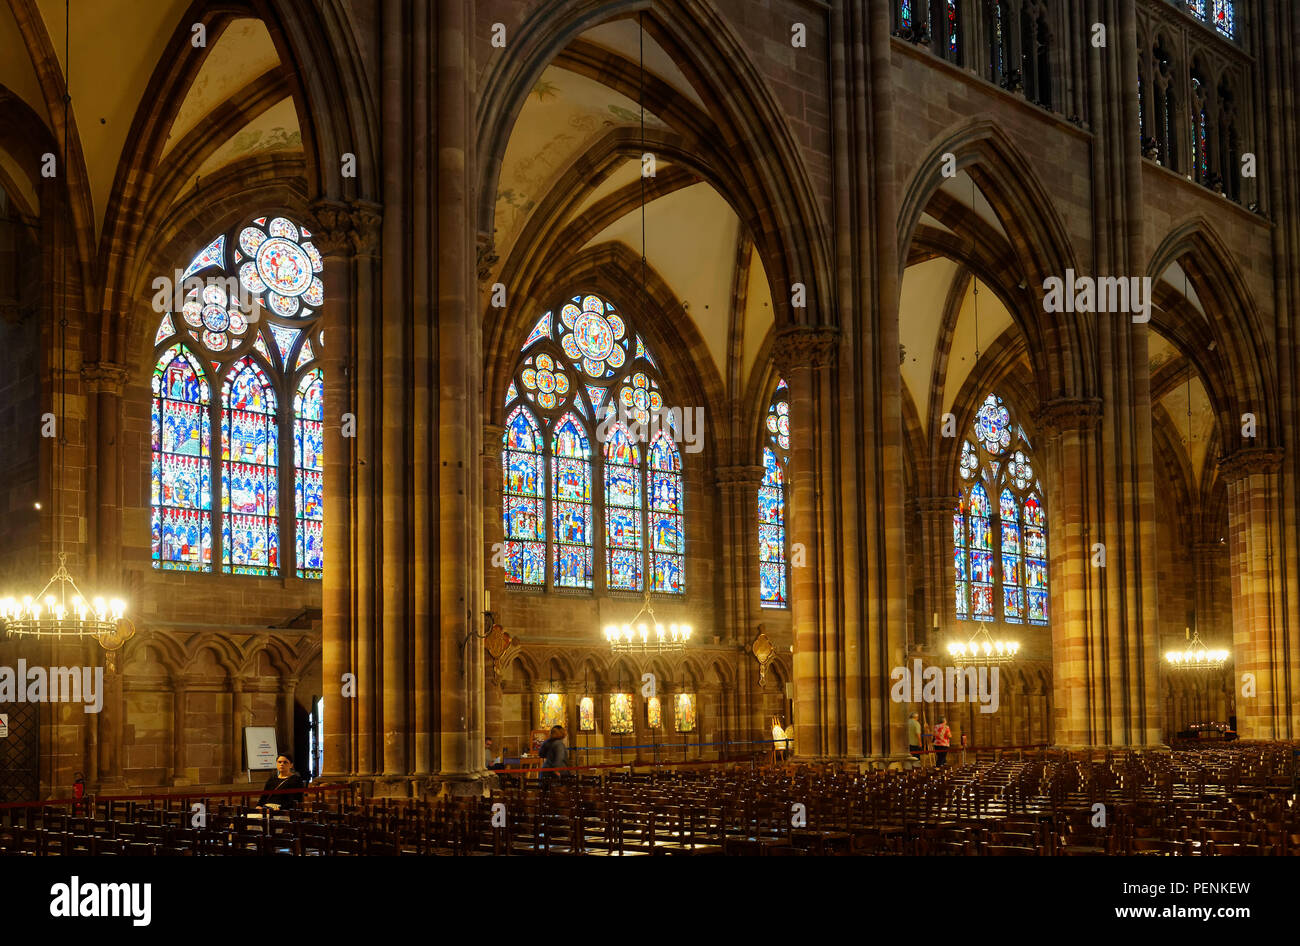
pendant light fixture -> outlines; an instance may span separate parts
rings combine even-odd
[[[66,467],[68,293],[70,284],[67,257],[72,240],[67,232],[70,201],[68,162],[70,127],[70,29],[69,0],[65,0],[65,88],[64,92],[62,166],[64,205],[58,215],[63,232],[61,243],[61,278],[58,322],[53,336],[59,346],[58,419],[57,435],[53,445],[54,455],[52,484],[55,494],[52,512],[57,533],[56,567],[52,576],[38,594],[12,595],[0,599],[0,619],[8,636],[70,640],[96,639],[106,651],[114,651],[134,634],[134,626],[124,617],[126,605],[121,599],[83,594],[65,565],[67,558],[64,531],[64,482]]]

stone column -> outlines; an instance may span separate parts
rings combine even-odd
[[[1050,737],[1057,746],[1076,747],[1091,745],[1099,728],[1099,701],[1104,699],[1104,658],[1099,629],[1092,618],[1101,608],[1101,576],[1092,563],[1094,533],[1089,496],[1096,464],[1097,439],[1102,410],[1097,398],[1049,401],[1037,415],[1042,460],[1046,469],[1049,556],[1050,622],[1052,631],[1053,689],[1053,717]]]
[[[438,459],[434,486],[439,514],[434,538],[438,555],[438,748],[439,777],[448,791],[477,791],[471,783],[482,766],[483,722],[483,647],[465,639],[475,630],[481,630],[483,569],[482,542],[484,494],[475,468],[481,447],[482,423],[479,384],[482,372],[481,331],[477,315],[476,252],[471,210],[474,161],[470,78],[473,74],[472,29],[468,3],[438,4],[432,77],[436,95],[436,165],[431,220],[437,238],[435,332],[437,364]]]
[[[837,586],[824,571],[840,557],[841,550],[831,548],[837,530],[823,518],[830,511],[823,507],[824,479],[833,474],[825,440],[820,434],[833,403],[828,366],[834,351],[835,335],[824,329],[792,328],[778,335],[774,357],[790,390],[791,429],[800,433],[792,438],[787,495],[789,541],[806,549],[806,567],[791,570],[790,593],[793,637],[794,715],[797,754],[805,758],[860,754],[860,731],[863,724],[860,697],[860,639],[834,617],[826,598],[837,593]]]
[[[295,697],[298,681],[297,677],[291,676],[282,680],[277,703],[277,740],[279,751],[287,753],[296,760],[295,751]]]
[[[229,782],[236,783],[247,780],[246,770],[242,767],[243,759],[243,731],[246,715],[246,703],[245,684],[243,679],[237,678],[231,680],[231,711],[229,716],[231,757],[229,761]]]
[[[121,772],[121,746],[124,709],[120,651],[104,651],[102,657],[104,665],[103,694],[103,705],[96,717],[97,735],[97,763],[98,785],[100,789],[121,787],[123,783]]]
[[[1227,484],[1229,511],[1229,540],[1232,587],[1233,644],[1238,733],[1242,739],[1294,739],[1300,714],[1294,699],[1300,666],[1296,650],[1288,639],[1280,610],[1282,584],[1278,568],[1279,547],[1278,492],[1282,451],[1246,447],[1220,462],[1220,471]]]
[[[186,703],[189,690],[189,680],[183,676],[172,678],[172,727],[170,753],[170,785],[190,785],[190,780],[185,771],[185,750],[186,746],[185,733]]]
[[[954,601],[952,597],[955,586],[955,568],[953,562],[953,515],[959,498],[954,495],[933,495],[919,498],[918,504],[922,526],[921,547],[921,564],[925,585],[925,612],[923,616],[924,634],[918,641],[927,653],[940,653],[946,640],[960,636],[955,629]],[[934,628],[933,617],[936,613],[939,618],[938,629]]]
[[[483,424],[481,457],[483,508],[483,544],[484,566],[483,586],[492,596],[491,606],[497,610],[504,604],[505,584],[504,580],[505,570],[496,563],[504,561],[504,531],[501,513],[503,478],[502,460],[504,427],[494,424]],[[483,653],[484,705],[484,734],[491,737],[498,752],[502,745],[502,693],[500,681],[495,678],[491,668],[490,657]],[[471,645],[483,651],[485,643],[476,639]],[[490,628],[485,619],[478,628],[481,634]]]
[[[758,493],[763,474],[762,466],[726,466],[715,469],[716,482],[720,497],[720,510],[723,604],[720,631],[723,642],[747,643],[755,637],[759,616],[757,577],[759,570],[756,524]],[[787,483],[787,537],[789,524],[789,487]],[[787,596],[794,577],[791,572],[787,587]]]
[[[93,481],[86,484],[86,489],[94,498],[94,508],[88,510],[88,518],[93,524],[94,540],[89,549],[90,574],[94,579],[94,593],[107,597],[120,596],[127,599],[122,586],[121,553],[121,516],[122,500],[119,476],[122,460],[119,447],[122,394],[127,371],[123,365],[102,361],[82,365],[81,373],[87,399],[87,425],[94,430],[93,470],[86,471]],[[121,676],[116,661],[105,660],[105,702],[95,721],[99,785],[116,786],[122,783],[120,767],[124,716]],[[128,601],[127,613],[131,614],[140,603]]]

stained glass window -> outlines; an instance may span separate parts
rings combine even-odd
[[[1042,624],[1047,623],[1046,521],[1039,498],[1041,487],[1033,464],[1030,443],[1022,427],[1012,422],[1011,411],[992,393],[982,402],[972,426],[972,439],[962,442],[958,467],[959,496],[953,516],[953,545],[955,612],[957,619]]]
[[[627,693],[614,693],[609,696],[610,724],[610,734],[629,734],[633,732],[632,695]]]
[[[154,568],[210,572],[212,563],[209,386],[199,361],[180,343],[168,348],[158,360],[153,374],[152,445],[152,558]]]
[[[651,591],[681,594],[684,590],[682,582],[685,542],[682,502],[683,485],[680,470],[680,454],[668,431],[662,429],[650,446],[647,467],[647,490],[649,497],[648,519],[650,536]]]
[[[552,445],[554,532],[553,559],[554,583],[557,587],[592,588],[592,511],[590,450],[587,435],[580,419],[571,414],[567,414],[558,421]]]
[[[686,733],[694,732],[696,728],[696,696],[692,693],[682,693],[676,695],[674,702],[674,720],[675,732]]]
[[[236,574],[276,575],[279,569],[278,481],[279,477],[278,433],[275,392],[261,368],[251,357],[244,356],[230,368],[222,389],[222,445],[223,571]]]
[[[1230,38],[1235,37],[1235,17],[1234,0],[1214,0],[1214,25],[1217,31]]]
[[[296,555],[298,577],[319,579],[323,574],[323,374],[318,368],[303,376],[294,399]]]
[[[594,701],[592,697],[588,696],[584,696],[580,699],[579,706],[579,731],[584,732],[590,732],[595,730],[594,709]]]
[[[566,726],[566,703],[564,693],[551,692],[538,695],[538,728],[549,730],[555,726]]]
[[[605,450],[606,580],[610,589],[638,591],[642,589],[642,503],[639,458],[640,451],[623,424],[616,421],[607,427]]]
[[[661,700],[657,697],[649,697],[646,704],[647,714],[647,727],[652,730],[661,729],[662,723]]]
[[[765,420],[767,440],[763,448],[763,473],[758,492],[758,513],[760,606],[766,608],[788,607],[788,571],[786,555],[786,486],[790,445],[789,390],[784,380],[780,380]]]
[[[597,547],[603,547],[605,588],[637,592],[647,587],[658,593],[684,593],[684,530],[682,460],[677,444],[680,414],[666,410],[659,368],[643,337],[630,329],[612,303],[592,293],[571,296],[559,309],[539,316],[523,341],[506,396],[508,463],[514,464],[514,481],[528,484],[527,495],[506,488],[502,508],[507,521],[508,581],[513,584],[584,590],[595,588]],[[533,444],[526,450],[510,449],[510,437]],[[516,540],[509,524],[513,519],[529,538]]]
[[[319,353],[307,336],[321,337],[314,324],[324,301],[323,259],[312,243],[311,231],[283,217],[262,216],[208,241],[186,267],[179,307],[164,315],[154,338],[159,361],[154,382],[154,447],[153,560],[157,568],[210,571],[217,557],[225,573],[264,576],[280,575],[282,549],[291,548],[293,573],[302,578],[320,578],[323,568],[322,460],[323,372],[310,368]],[[281,508],[279,493],[283,465],[293,470],[294,500],[293,511]],[[279,445],[289,437],[295,443],[292,458],[283,454]],[[210,444],[220,433],[220,459],[213,457]],[[213,404],[208,392],[221,385],[221,403]],[[219,504],[213,502],[214,479],[221,494]],[[278,409],[292,401],[294,413]]]
[[[949,58],[956,62],[958,50],[958,25],[957,0],[946,0],[945,21]]]
[[[543,585],[545,578],[546,547],[545,542],[545,464],[542,454],[541,434],[536,421],[526,408],[518,406],[508,418],[504,438],[503,463],[504,487],[504,525],[507,583],[522,585]]]

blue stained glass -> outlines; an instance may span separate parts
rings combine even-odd
[[[957,13],[957,7],[956,0],[947,0],[947,14],[949,38],[948,45],[951,52],[956,52],[958,44]]]
[[[900,7],[900,20],[901,24],[904,29],[910,29],[912,24],[912,13],[911,0],[901,0]]]
[[[236,574],[275,575],[279,572],[278,476],[279,472],[277,408],[274,391],[262,370],[251,357],[245,356],[232,365],[223,388],[222,435],[222,501],[223,571]]]
[[[1235,36],[1235,15],[1234,0],[1214,0],[1214,6],[1215,10],[1214,21],[1215,28],[1222,34],[1231,38]]]
[[[553,550],[554,582],[557,587],[592,588],[592,541],[591,472],[589,440],[581,423],[572,413],[566,413],[557,423],[552,445],[555,544]]]
[[[224,268],[225,240],[224,234],[215,239],[202,251],[197,255],[187,268],[182,275],[182,282],[196,273],[213,266]]]
[[[542,585],[545,581],[546,552],[545,515],[545,470],[540,430],[534,417],[521,406],[516,408],[508,418],[504,435],[503,466],[503,519],[507,566],[505,579],[508,584],[527,585]]]
[[[319,368],[306,374],[299,383],[295,398],[295,537],[297,572],[300,578],[321,578],[323,574],[323,375]]]
[[[640,590],[643,586],[642,563],[642,502],[639,451],[624,426],[617,422],[607,427],[605,450],[605,495],[607,582],[610,588],[626,590]]]
[[[768,438],[762,453],[763,473],[758,492],[759,551],[760,573],[760,607],[778,608],[788,606],[789,600],[787,595],[788,565],[786,558],[786,512],[785,493],[791,436],[788,387],[784,379],[779,379],[765,421]]]
[[[152,560],[155,568],[174,570],[205,571],[211,570],[211,479],[208,406],[209,388],[198,361],[183,345],[177,344],[162,353],[153,372],[151,527]]]

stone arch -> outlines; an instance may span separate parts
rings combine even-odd
[[[507,144],[524,101],[547,65],[584,31],[606,21],[644,10],[646,30],[670,53],[704,100],[718,103],[719,131],[747,193],[754,195],[761,224],[752,229],[771,284],[784,287],[798,281],[808,286],[808,312],[831,318],[833,293],[826,232],[799,149],[778,105],[731,26],[704,0],[617,0],[607,3],[584,0],[576,3],[537,5],[514,29],[510,56],[502,56],[479,84],[483,91],[476,114],[478,129],[476,153],[482,158],[476,216],[480,234],[491,234],[497,184]],[[777,322],[794,322],[784,289],[772,292]]]
[[[647,264],[647,289],[650,307],[643,302],[639,280],[640,257],[624,244],[616,243],[590,248],[567,261],[562,285],[555,281],[518,308],[520,314],[508,318],[488,358],[484,391],[490,402],[484,405],[485,413],[495,423],[504,423],[506,394],[518,353],[516,345],[545,311],[556,311],[570,296],[589,290],[610,300],[633,321],[652,350],[676,401],[703,405],[724,403],[722,377],[708,355],[708,348],[692,319],[665,319],[665,313],[682,311],[682,305],[665,281]],[[715,412],[705,411],[706,443],[715,443],[718,420]]]
[[[1184,317],[1176,321],[1153,313],[1153,322],[1195,365],[1216,409],[1221,430],[1236,430],[1241,414],[1250,411],[1258,417],[1280,417],[1276,375],[1264,347],[1271,335],[1263,330],[1259,310],[1232,253],[1207,219],[1198,214],[1174,226],[1154,250],[1145,274],[1158,281],[1171,263],[1179,262],[1202,305],[1216,316],[1202,321],[1187,302]],[[1260,424],[1260,446],[1281,447],[1279,424]],[[1214,343],[1214,351],[1197,341],[1197,334]]]
[[[1021,295],[1022,302],[1007,307],[1022,325],[1041,325],[1044,375],[1037,379],[1041,400],[1085,396],[1097,387],[1090,326],[1084,319],[1041,319],[1042,282],[1049,276],[1063,276],[1067,268],[1075,268],[1077,255],[1051,198],[1018,147],[1000,127],[989,119],[975,119],[958,125],[941,137],[919,160],[918,167],[903,190],[897,226],[900,268],[908,258],[908,251],[922,214],[942,183],[943,155],[954,154],[957,169],[965,169],[995,212],[1009,238],[1011,249],[1023,268],[1027,291]]]

